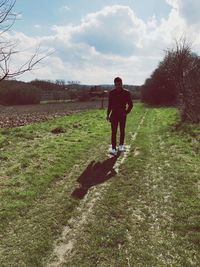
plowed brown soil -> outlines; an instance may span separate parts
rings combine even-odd
[[[8,128],[26,125],[31,123],[44,121],[53,118],[66,115],[77,112],[84,111],[91,109],[101,108],[101,101],[91,101],[89,102],[74,102],[58,103],[44,104],[32,105],[10,106],[0,106],[0,128]]]

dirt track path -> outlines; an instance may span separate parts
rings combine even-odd
[[[76,211],[77,215],[69,220],[67,226],[65,226],[59,239],[55,241],[54,250],[50,258],[51,259],[47,265],[49,267],[57,267],[65,265],[65,259],[68,258],[73,257],[73,253],[72,250],[75,249],[77,238],[81,232],[84,232],[84,225],[89,221],[87,220],[92,220],[92,215],[96,204],[101,198],[104,192],[109,189],[110,181],[102,184],[97,187],[94,187],[85,197],[81,202],[79,206]],[[111,160],[113,160],[113,169],[117,174],[121,165],[123,164],[130,152],[131,146],[126,144],[124,153],[122,153],[115,161],[115,158],[111,156]],[[146,116],[146,112],[140,122],[138,126],[136,131],[132,135],[132,143],[134,142],[140,129],[141,128]],[[135,149],[133,154],[137,155],[137,151]],[[108,150],[109,151],[110,147]]]
[[[66,266],[73,267],[91,267],[95,266],[102,267],[125,267],[146,266],[150,267],[161,266],[174,266],[178,267],[187,266],[199,266],[200,262],[196,247],[183,235],[176,228],[176,210],[177,178],[179,174],[179,168],[187,163],[181,162],[177,168],[175,164],[181,154],[171,154],[170,149],[175,149],[169,146],[165,126],[167,115],[159,111],[151,111],[144,114],[138,125],[137,130],[132,135],[131,145],[126,147],[126,153],[122,154],[112,166],[118,174],[113,178],[100,185],[93,187],[81,202],[74,215],[67,223],[59,239],[55,241],[54,250],[47,265],[49,267],[62,267]],[[168,158],[170,153],[172,158]]]

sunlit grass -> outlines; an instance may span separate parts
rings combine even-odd
[[[91,219],[89,218],[77,238],[76,249],[73,253],[73,258],[66,259],[66,266],[81,267],[90,266],[198,266],[199,260],[198,252],[200,245],[199,226],[200,216],[199,179],[200,167],[198,135],[199,126],[183,124],[177,126],[178,115],[176,109],[166,108],[146,108],[137,103],[132,113],[128,116],[126,132],[126,144],[131,146],[130,154],[121,167],[119,173],[108,181],[108,189],[102,192],[100,200],[96,202]],[[77,179],[92,160],[105,160],[110,139],[110,125],[105,121],[106,113],[105,109],[77,114],[13,129],[1,129],[0,134],[0,148],[1,224],[1,237],[0,266],[31,266],[36,267],[45,266],[44,262],[53,248],[53,242],[61,233],[63,226],[67,225],[80,201],[72,198],[71,194],[77,186]],[[62,132],[58,134],[51,133],[54,128],[62,128]],[[138,125],[145,115],[145,119],[139,130]],[[136,139],[132,141],[132,135],[138,131]]]
[[[87,266],[91,265],[104,266],[197,266],[200,262],[199,254],[200,242],[199,228],[200,216],[199,210],[200,206],[199,189],[197,182],[199,181],[200,163],[199,155],[193,149],[192,143],[188,141],[188,134],[190,135],[198,129],[197,125],[192,126],[189,133],[183,130],[182,134],[174,130],[177,118],[177,110],[161,108],[159,109],[149,109],[144,122],[138,133],[136,140],[132,142],[131,154],[121,167],[118,175],[112,179],[107,190],[95,207],[93,215],[84,228],[84,233],[77,237],[77,243],[73,258],[65,261],[70,266]],[[137,148],[138,153],[134,154]]]
[[[0,135],[2,141],[0,154],[1,158],[1,168],[0,172],[1,182],[1,201],[3,201],[1,215],[2,220],[6,223],[9,218],[8,213],[21,207],[29,206],[34,199],[47,189],[49,184],[63,175],[70,170],[78,158],[81,158],[87,151],[91,145],[102,140],[108,134],[109,128],[105,121],[105,114],[99,111],[95,111],[65,117],[38,124],[35,124],[23,127],[6,130],[1,130]],[[50,131],[57,127],[61,127],[65,131],[60,134],[54,134]]]

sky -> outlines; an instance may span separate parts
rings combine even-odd
[[[21,75],[18,79],[28,81],[36,79],[51,80],[61,79],[66,81],[78,81],[82,84],[112,84],[114,77],[118,76],[122,78],[124,84],[142,85],[163,58],[167,49],[171,49],[175,46],[175,42],[181,38],[186,38],[192,45],[193,52],[200,53],[200,0],[93,0],[21,0],[17,0],[14,9],[17,14],[17,20],[10,31],[5,34],[7,38],[17,41],[19,53],[15,55],[12,61],[12,68],[22,65],[40,46],[41,56],[50,51],[54,51],[46,58],[32,71]]]

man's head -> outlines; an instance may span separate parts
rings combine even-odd
[[[114,83],[117,90],[123,89],[122,88],[122,79],[120,77],[116,77],[114,80]]]

